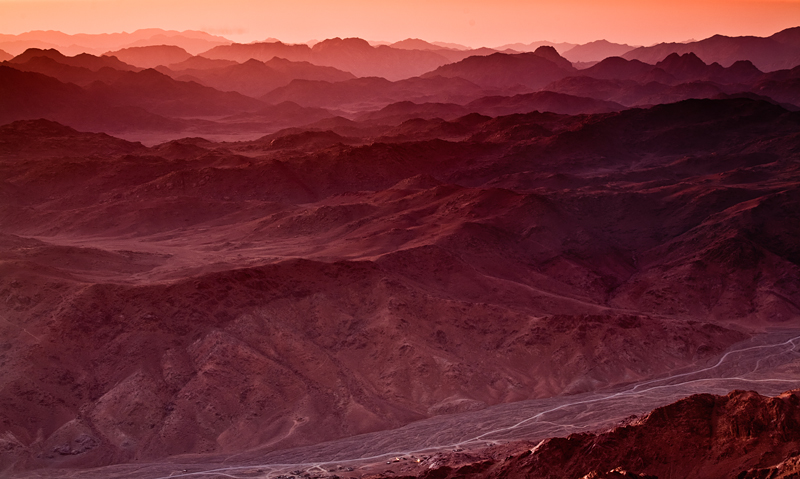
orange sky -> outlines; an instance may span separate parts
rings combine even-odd
[[[413,37],[434,41],[449,41],[474,46],[495,46],[506,43],[546,40],[582,43],[603,38],[616,42],[645,45],[663,41],[682,41],[690,38],[701,39],[714,34],[766,36],[790,26],[800,26],[800,0],[766,1],[735,0],[607,1],[573,0],[490,0],[344,0],[338,1],[308,0],[0,0],[0,33],[19,33],[32,30],[60,30],[69,33],[97,33],[127,31],[151,27],[180,30],[199,29],[222,35],[234,41],[247,42],[274,37],[290,43],[334,37],[357,36],[371,40],[393,41]]]

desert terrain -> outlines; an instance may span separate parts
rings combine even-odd
[[[718,477],[722,470],[746,477],[783,477],[797,470],[800,364],[800,69],[800,36],[792,29],[740,45],[740,57],[722,57],[715,37],[690,50],[597,44],[466,51],[420,42],[374,46],[360,39],[330,39],[311,46],[268,42],[238,45],[216,37],[150,32],[171,46],[132,44],[148,37],[105,38],[101,50],[60,52],[53,43],[23,49],[0,64],[0,457],[0,476],[21,478],[326,477]]]

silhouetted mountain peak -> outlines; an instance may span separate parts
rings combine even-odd
[[[682,55],[676,53],[672,53],[663,60],[656,64],[656,68],[660,68],[679,79],[698,78],[703,77],[710,66],[703,62],[693,51]],[[717,64],[715,70],[722,70],[721,66]]]
[[[635,48],[629,45],[613,43],[606,40],[602,39],[573,47],[567,51],[563,52],[562,56],[572,62],[585,62],[600,61],[606,58],[614,56],[620,56]]]
[[[12,63],[24,63],[31,59],[38,57],[44,57],[52,59],[56,61],[62,61],[68,58],[57,50],[52,48],[48,49],[32,48],[28,48],[21,54],[8,61]]]
[[[417,38],[410,38],[388,45],[393,48],[412,50],[441,50],[446,48],[438,46]]]
[[[687,43],[662,43],[647,47],[641,47],[624,54],[625,58],[631,59],[635,58],[650,63],[655,63],[672,53],[683,54],[693,52],[705,62],[716,62],[725,67],[732,65],[736,61],[746,59],[750,60],[760,69],[767,72],[794,67],[798,62],[798,51],[800,51],[800,40],[797,33],[791,29],[768,37],[744,36],[732,37],[717,35],[698,41]]]
[[[347,48],[358,50],[371,50],[374,48],[365,40],[356,37],[348,38],[343,38],[336,37],[334,38],[325,40],[316,44],[312,47],[312,51],[316,53]]]
[[[553,59],[562,58],[554,47],[549,45],[542,45],[537,48],[533,53],[544,58]]]
[[[547,45],[542,45],[535,50],[534,53],[540,56],[546,57],[549,56],[556,55],[560,56],[557,51],[553,46]]]
[[[747,60],[739,60],[732,65],[727,69],[729,73],[738,77],[744,75],[749,75],[755,77],[763,74],[751,61]]]
[[[544,45],[537,48],[532,54],[539,56],[548,60],[552,62],[561,68],[572,69],[572,63],[568,60],[561,56],[553,46]]]
[[[656,64],[657,67],[668,68],[674,65],[686,65],[707,66],[693,51],[682,55],[676,53],[672,53]]]
[[[602,60],[592,67],[593,68],[603,65],[611,67],[615,67],[627,65],[631,62],[637,62],[640,64],[644,65],[644,63],[637,60],[627,60],[621,57],[613,56],[614,57],[609,57]]]
[[[85,53],[82,53],[72,57],[66,56],[56,49],[49,49],[29,48],[26,51],[10,60],[11,63],[25,63],[34,58],[39,57],[47,57],[59,63],[70,66],[86,68],[93,71],[97,71],[104,67],[108,67],[124,71],[138,70],[139,69],[122,61],[114,56],[97,56]]]
[[[173,45],[152,45],[148,46],[141,46],[131,47],[105,53],[104,56],[113,56],[124,62],[143,68],[152,68],[161,65],[168,65],[182,62],[189,59],[193,56],[183,48]]]

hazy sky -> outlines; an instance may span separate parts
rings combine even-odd
[[[108,33],[154,27],[177,30],[194,29],[222,35],[234,41],[247,42],[273,37],[289,42],[303,42],[313,39],[356,36],[372,40],[395,41],[411,37],[460,43],[472,46],[495,46],[507,43],[546,40],[582,43],[603,38],[616,42],[645,45],[663,41],[679,41],[704,38],[714,34],[766,36],[790,26],[800,26],[800,0],[766,1],[735,0],[601,1],[579,0],[493,0],[489,1],[467,0],[223,0],[0,0],[0,33],[19,33],[32,30],[59,30],[69,33]]]

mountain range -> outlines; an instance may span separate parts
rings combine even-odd
[[[789,327],[799,313],[797,154],[798,114],[761,100],[689,100],[647,109],[573,116],[544,113],[492,117],[470,114],[450,121],[412,120],[379,131],[342,126],[338,132],[298,129],[239,144],[189,139],[148,147],[99,134],[82,133],[44,120],[14,122],[0,130],[3,176],[4,307],[3,423],[12,424],[15,438],[4,443],[3,467],[84,467],[137,460],[152,461],[174,454],[241,451],[257,446],[273,450],[396,427],[444,412],[466,412],[525,399],[583,393],[653,377],[715,359],[731,346],[766,328]]]
[[[341,37],[291,46],[275,39],[243,45],[202,33],[146,30],[103,37],[42,32],[0,38],[1,42],[43,42],[0,62],[0,476],[24,479],[57,478],[272,477],[276,479],[573,477],[577,478],[793,477],[797,471],[800,341],[800,61],[792,61],[797,28],[767,37],[713,37],[699,42],[636,48],[602,41],[581,45],[520,44],[519,48],[475,49],[412,38],[388,45]],[[66,41],[103,48],[77,53],[47,46]]]
[[[700,41],[683,43],[663,43],[648,47],[639,47],[624,54],[623,58],[640,60],[649,63],[654,63],[673,53],[682,54],[693,53],[705,62],[710,63],[718,63],[723,66],[730,66],[734,63],[741,60],[750,60],[755,66],[763,71],[772,71],[792,68],[797,65],[800,60],[800,27],[793,27],[766,37],[743,36],[739,37],[729,37],[721,35],[716,35]]]
[[[690,98],[718,98],[736,96],[767,99],[790,109],[799,108],[797,69],[763,73],[752,63],[742,59],[725,68],[718,63],[706,64],[695,53],[671,54],[654,64],[612,56],[579,71],[552,47],[544,46],[527,53],[494,53],[469,57],[431,69],[420,76],[394,81],[379,77],[359,77],[343,69],[281,58],[275,54],[316,59],[345,55],[351,64],[364,51],[380,56],[386,51],[413,53],[423,50],[401,50],[386,46],[375,48],[359,40],[319,42],[313,48],[276,42],[215,48],[217,52],[240,49],[270,60],[250,59],[242,63],[235,60],[192,55],[176,46],[134,47],[116,52],[130,64],[113,55],[97,56],[85,53],[70,57],[55,50],[30,49],[5,62],[4,121],[45,117],[76,127],[97,131],[108,131],[156,142],[190,133],[252,138],[284,128],[299,126],[304,122],[302,115],[264,106],[289,102],[300,107],[321,110],[305,123],[339,115],[354,119],[356,115],[382,109],[394,103],[443,104],[445,119],[454,111],[498,115],[542,110],[568,114],[618,111],[627,107],[668,103]],[[381,67],[399,72],[410,58],[385,57]],[[40,94],[46,81],[57,93]],[[11,72],[8,68],[33,74],[26,76]],[[401,116],[407,119],[416,106]],[[155,71],[145,69],[156,64],[160,64]]]
[[[175,31],[152,28],[138,30],[131,33],[91,34],[79,34],[71,35],[56,31],[32,31],[16,35],[0,34],[0,48],[13,55],[17,55],[30,48],[49,49],[57,49],[67,55],[72,56],[82,53],[89,53],[97,55],[110,50],[151,45],[174,45],[194,53],[200,53],[216,46],[233,43],[222,37],[213,35],[200,31]]]

